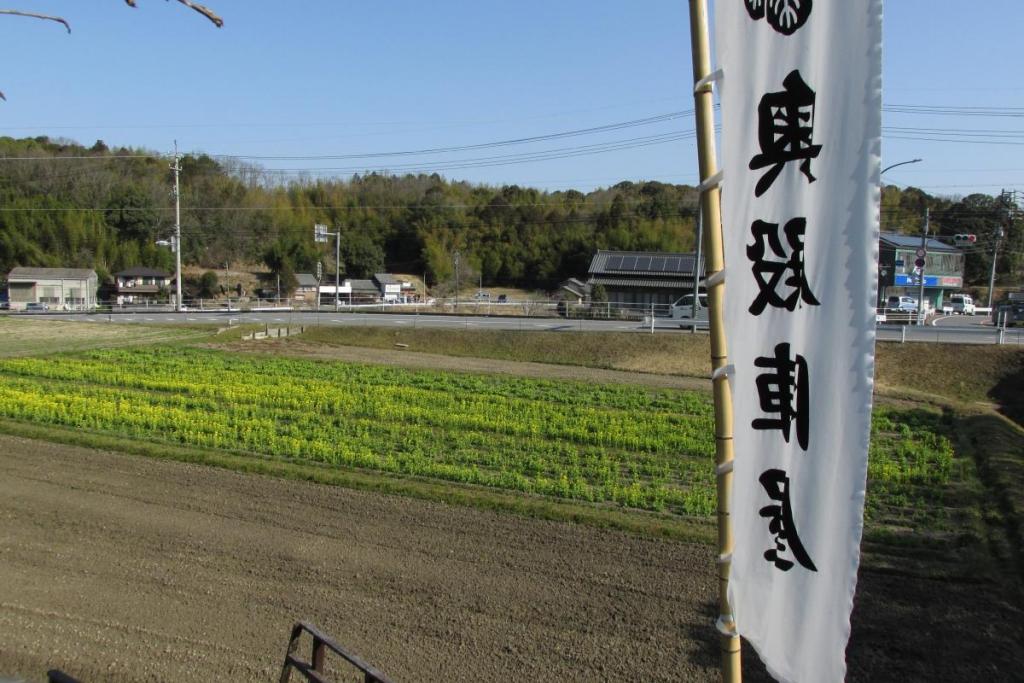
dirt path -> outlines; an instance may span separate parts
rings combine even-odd
[[[547,379],[570,380],[603,383],[622,383],[663,388],[711,391],[710,380],[689,377],[530,362],[496,360],[429,353],[350,346],[332,346],[293,339],[278,340],[273,339],[250,342],[237,342],[208,346],[225,350],[248,353],[262,353],[303,358],[389,365],[413,369],[428,369],[465,372],[502,374]]]
[[[716,680],[717,644],[713,629],[713,549],[506,515],[0,436],[0,677],[16,675],[40,681],[48,668],[58,667],[87,681],[275,681],[291,623],[308,619],[399,681]],[[849,653],[852,681],[1018,681],[1024,625],[1019,603],[992,585],[948,584],[863,571]],[[756,663],[747,661],[746,681],[765,680]]]

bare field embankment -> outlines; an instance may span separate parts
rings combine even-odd
[[[569,366],[626,372],[641,382],[640,376],[692,378],[696,383],[681,388],[710,388],[710,351],[707,335],[649,335],[633,333],[567,333],[469,330],[401,329],[378,327],[321,327],[309,329],[300,337],[262,342],[256,345],[234,344],[230,333],[221,336],[220,342],[235,350],[257,350],[291,354],[341,358],[360,353],[357,348],[393,351],[388,361],[418,367],[439,367],[447,364],[437,358],[416,358],[438,356],[472,359],[472,371],[504,371],[504,362],[552,365],[561,368],[550,372],[566,373]],[[876,349],[876,391],[883,396],[922,398],[937,396],[950,401],[995,406],[1020,424],[1024,424],[1024,350],[1018,347],[917,343],[904,344],[881,342]],[[485,361],[496,361],[495,365],[487,366]],[[649,382],[671,381],[651,378]],[[613,373],[607,381],[616,381]]]
[[[73,322],[48,319],[44,316],[34,317],[30,316],[2,315],[0,319],[0,358],[24,356],[102,348],[191,341],[211,336],[210,330],[172,325],[161,326],[99,322]]]

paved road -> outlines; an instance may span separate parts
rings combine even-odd
[[[62,313],[32,314],[36,318],[98,322],[163,324],[172,323],[228,325],[254,323],[271,325],[380,326],[512,330],[612,332],[650,332],[650,325],[634,321],[612,320],[574,320],[562,318],[537,318],[518,316],[480,316],[392,313],[356,313],[325,311],[318,313],[306,311],[268,311],[264,312],[188,312],[180,313],[148,312],[105,314]],[[656,319],[654,328],[658,331],[679,330],[679,321]]]
[[[103,314],[65,313],[32,314],[34,318],[119,323],[177,324],[205,324],[222,325],[235,324],[355,326],[384,326],[441,329],[610,332],[631,332],[650,333],[652,326],[640,322],[615,320],[573,320],[561,318],[535,318],[515,316],[465,316],[393,313],[280,311],[260,312],[186,312],[182,313],[150,312]],[[878,325],[878,340],[885,341],[929,342],[972,344],[999,344],[1000,334],[984,317],[947,316],[928,326]],[[689,333],[689,327],[682,331],[678,320],[655,319],[655,332]],[[1024,344],[1024,328],[1010,328],[1002,334],[1002,344]],[[698,322],[699,329],[706,332],[706,323]]]

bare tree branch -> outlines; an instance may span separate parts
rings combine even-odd
[[[56,22],[62,24],[70,35],[71,31],[70,23],[62,17],[42,14],[12,9],[0,9],[0,15],[13,15],[34,18]],[[195,11],[203,15],[219,28],[223,27],[224,21],[210,9],[202,5],[195,3],[190,0],[178,0],[178,2]],[[125,0],[126,4],[133,8],[137,7],[136,0]],[[6,97],[2,91],[0,91],[0,100],[6,101]]]
[[[178,2],[194,10],[207,18],[219,28],[221,28],[224,24],[223,20],[210,9],[202,5],[195,3],[190,0],[178,0]],[[126,4],[134,8],[137,7],[136,0],[125,0]]]
[[[68,33],[71,33],[71,28],[68,22],[64,19],[60,17],[10,9],[0,9],[0,14],[22,16],[52,21],[62,24],[66,28]]]

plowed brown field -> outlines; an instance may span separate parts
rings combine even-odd
[[[398,681],[483,680],[715,680],[713,549],[476,510],[0,436],[0,675],[41,680],[52,666],[88,681],[276,681],[290,625],[299,618],[311,621]],[[914,681],[1019,680],[1024,632],[1020,602],[991,583],[961,584],[868,572],[862,573],[850,649],[851,681]],[[748,647],[747,681],[764,680]]]

